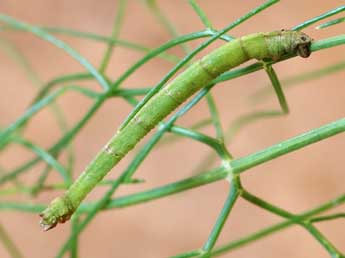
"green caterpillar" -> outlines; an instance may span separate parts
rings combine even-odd
[[[269,58],[276,60],[287,54],[297,54],[302,57],[307,58],[310,54],[310,47],[312,40],[308,35],[297,31],[284,30],[265,33],[257,33],[244,36],[225,44],[197,61],[188,68],[153,96],[135,115],[125,126],[117,131],[117,132],[99,153],[75,182],[71,186],[64,195],[53,200],[49,206],[39,215],[42,217],[41,224],[44,230],[48,230],[56,226],[58,222],[62,223],[69,219],[73,213],[85,197],[108,172],[152,129],[162,120],[192,95],[199,90],[204,87],[215,78],[226,71],[239,65],[251,59],[263,60]]]

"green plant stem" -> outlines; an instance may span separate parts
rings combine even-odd
[[[320,50],[337,46],[345,44],[345,34],[341,34],[343,35],[340,35],[332,37],[317,41],[311,45],[311,51],[316,51]]]
[[[335,19],[322,24],[316,27],[316,29],[323,29],[328,27],[333,26],[337,24],[345,22],[345,17],[340,17],[342,18]]]
[[[336,121],[315,129],[309,131],[296,137],[291,138],[276,145],[274,145],[262,151],[249,155],[245,157],[233,160],[231,163],[232,169],[233,167],[234,174],[238,174],[255,166],[273,159],[280,156],[291,152],[299,149],[305,146],[315,143],[324,139],[345,131],[345,119],[340,119]]]
[[[35,197],[43,190],[45,186],[45,182],[48,177],[49,173],[51,169],[52,168],[48,165],[47,165],[38,178],[36,183],[33,186],[30,191],[32,196]],[[72,174],[70,173],[69,173],[70,175]],[[1,196],[1,192],[0,194]]]
[[[214,99],[211,93],[206,94],[206,98],[210,112],[213,124],[216,130],[216,135],[218,140],[222,142],[224,142],[224,135],[220,120],[219,113],[215,104]]]
[[[116,40],[118,37],[125,13],[126,6],[127,4],[127,0],[120,0],[118,10],[116,15],[115,18],[112,32],[111,37],[112,40]],[[99,71],[102,75],[105,71],[108,65],[113,51],[114,45],[109,43],[106,51],[104,55],[100,66]]]
[[[103,97],[99,97],[91,107],[83,118],[67,133],[52,146],[49,148],[47,152],[54,156],[58,154],[76,135],[84,126],[94,114],[101,106],[105,100],[107,98]],[[5,175],[0,178],[0,184],[2,184],[6,182],[15,178],[36,164],[41,160],[38,156],[20,166],[11,172]]]
[[[337,72],[342,71],[345,69],[345,61],[344,63],[343,61],[338,63],[327,66],[324,68],[322,68],[314,70],[304,73],[289,77],[286,78],[281,80],[281,83],[284,89],[287,89],[304,82],[321,78],[327,75],[329,75]],[[253,93],[251,97],[250,98],[253,103],[257,103],[262,101],[264,100],[272,94],[271,88],[267,87],[265,87]]]
[[[78,238],[76,237],[72,239],[70,245],[70,257],[73,258],[78,258]],[[78,227],[79,223],[79,217],[76,213],[76,215],[73,215],[71,219],[71,229],[72,235],[74,231],[75,232]]]
[[[199,6],[195,0],[188,0],[189,3],[197,14],[205,27],[211,29],[213,29],[213,27],[210,20],[208,19],[206,15],[203,11]]]
[[[272,234],[278,231],[280,231],[295,224],[295,221],[289,220],[284,221],[258,231],[254,233],[223,245],[214,249],[211,253],[212,257],[221,255],[227,252],[249,244],[260,239],[264,237]],[[320,213],[324,212],[332,208],[336,207],[345,203],[345,195],[342,195],[325,203],[317,207],[310,210],[299,215],[299,220],[305,220]],[[174,256],[174,258],[191,257],[196,256],[200,254],[200,250],[195,250],[187,253],[181,254]],[[190,254],[188,256],[185,254]]]
[[[202,249],[203,252],[201,257],[210,257],[210,253],[212,250],[216,242],[217,241],[223,227],[239,195],[239,185],[236,178],[230,182],[230,190],[227,199],[221,212],[218,217],[216,222],[208,239],[204,245]]]
[[[280,116],[283,114],[282,111],[272,110],[269,110],[265,111],[261,111],[253,112],[242,115],[233,121],[229,127],[228,128],[225,134],[226,136],[226,142],[227,144],[233,140],[235,135],[242,129],[249,124],[250,124],[256,121],[269,118]]]
[[[18,63],[32,83],[35,87],[40,88],[42,84],[41,80],[37,74],[27,58],[23,54],[13,43],[6,40],[0,37],[0,45],[10,57]],[[61,132],[64,133],[68,130],[68,125],[63,113],[61,109],[57,103],[52,103],[50,106],[50,110],[56,119],[56,120]],[[70,161],[74,159],[73,144],[67,146],[68,156],[68,160]],[[20,128],[18,128],[17,133],[24,130],[24,125]],[[3,143],[1,146],[1,150],[3,150],[5,146]],[[74,165],[71,162],[70,165]]]
[[[202,129],[212,124],[212,118],[205,118],[207,119],[203,119],[187,127],[191,130],[195,130],[196,131],[200,129]],[[184,138],[177,136],[179,135],[170,134],[172,135],[166,135],[166,137],[161,140],[157,145],[157,146],[161,146],[174,142],[181,140]]]
[[[326,250],[330,255],[333,258],[339,258],[344,257],[341,253],[317,228],[310,223],[304,223],[303,225],[309,232]]]
[[[4,227],[0,224],[0,240],[3,244],[12,258],[22,258],[23,256],[15,244],[12,240],[9,235],[6,231]]]
[[[37,94],[34,98],[32,102],[32,106],[34,104],[43,98],[56,86],[61,84],[74,82],[79,81],[89,80],[93,78],[93,76],[89,73],[71,73],[73,74],[68,74],[61,76],[59,76],[49,81],[43,85]],[[95,92],[90,90],[90,95],[91,93],[94,95],[99,94]]]
[[[332,16],[344,11],[345,11],[345,7],[344,5],[337,8],[331,10],[325,13],[308,20],[294,27],[293,26],[293,30],[301,30],[317,22]]]
[[[68,184],[72,183],[72,179],[70,175],[65,169],[56,159],[43,149],[40,147],[32,143],[31,142],[19,137],[14,137],[16,138],[12,141],[15,142],[30,150],[43,160],[50,166],[54,168],[61,176],[64,180],[66,184]]]
[[[321,216],[314,218],[313,217],[310,221],[314,223],[318,222],[322,222],[332,220],[341,218],[341,219],[345,218],[345,213],[336,213],[334,214]]]
[[[282,110],[282,114],[288,114],[289,112],[289,108],[287,103],[286,98],[282,89],[281,84],[274,69],[273,69],[272,65],[268,65],[264,64],[264,68],[269,77],[275,92],[278,98],[279,103]]]
[[[222,155],[224,148],[220,141],[206,135],[190,129],[185,128],[178,126],[172,126],[169,130],[169,131],[178,135],[190,138],[205,144],[209,146],[215,150],[219,155]],[[164,123],[161,124],[164,126]]]
[[[8,127],[4,129],[0,132],[0,145],[4,143],[10,135],[14,132],[24,124],[28,122],[29,119],[32,119],[33,115],[44,108],[46,106],[53,102],[56,98],[60,96],[65,92],[69,90],[77,91],[78,92],[83,94],[85,93],[85,89],[73,86],[69,87],[67,87],[59,89],[57,91],[43,99],[39,101],[26,110],[23,115],[14,122]]]
[[[332,257],[340,257],[341,253],[334,247],[332,243],[329,242],[325,236],[308,221],[302,220],[301,221],[300,216],[291,214],[291,213],[284,210],[261,199],[253,195],[244,189],[242,189],[241,193],[241,197],[242,197],[249,202],[262,208],[270,212],[280,216],[300,225],[310,232],[314,238],[318,240],[321,245],[327,250]]]
[[[79,38],[82,38],[99,42],[107,43],[109,45],[117,45],[126,48],[146,53],[152,51],[152,49],[136,43],[130,41],[119,39],[113,39],[109,37],[89,32],[79,31],[66,28],[57,27],[35,26],[42,29],[47,32],[54,34],[59,34],[66,35]],[[157,56],[171,62],[175,62],[179,60],[177,56],[166,53],[162,53]],[[21,30],[20,28],[7,26],[0,26],[0,30]]]
[[[169,184],[152,189],[138,193],[116,198],[109,201],[106,207],[106,209],[120,208],[125,207],[158,199],[187,190],[191,189],[223,179],[228,176],[228,172],[225,168],[220,167],[205,173],[200,174],[196,176],[191,177]],[[88,209],[88,205],[81,206],[81,211]],[[1,210],[1,203],[0,208]]]
[[[147,0],[146,2],[148,6],[152,12],[157,18],[158,20],[167,30],[174,38],[177,38],[179,35],[175,27],[167,18],[162,12],[158,5],[157,4],[156,0]],[[188,53],[190,50],[188,46],[184,44],[181,44],[181,48],[185,51],[184,52]]]
[[[57,47],[62,49],[72,57],[75,59],[91,73],[99,83],[105,91],[111,87],[109,85],[102,75],[94,68],[92,64],[72,48],[70,46],[41,29],[23,22],[20,22],[6,15],[0,14],[0,21],[17,28],[26,31],[30,32],[35,35],[51,43]]]

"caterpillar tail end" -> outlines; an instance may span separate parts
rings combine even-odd
[[[59,223],[63,223],[69,220],[72,215],[74,211],[74,209],[70,204],[70,202],[66,201],[66,197],[62,196],[57,198],[52,201],[48,207],[39,214],[41,218],[40,223],[41,228],[42,227],[43,231],[47,231],[53,228]]]

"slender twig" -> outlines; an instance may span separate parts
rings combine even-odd
[[[3,244],[12,258],[22,258],[23,256],[7,232],[1,224],[0,225],[0,240]]]

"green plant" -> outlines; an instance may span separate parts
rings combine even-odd
[[[203,248],[175,257],[205,257],[214,256],[251,242],[276,231],[294,224],[300,225],[313,235],[332,257],[344,257],[340,252],[313,224],[321,221],[343,217],[343,213],[320,217],[318,214],[344,202],[345,196],[341,196],[314,209],[301,214],[293,214],[253,195],[242,186],[239,175],[250,168],[339,133],[345,131],[345,120],[341,119],[245,157],[234,159],[229,152],[225,143],[225,134],[221,128],[217,108],[210,91],[216,84],[263,69],[266,71],[273,85],[281,107],[282,111],[267,111],[251,114],[240,118],[228,131],[232,134],[246,124],[262,118],[285,114],[289,111],[280,82],[272,66],[277,61],[267,60],[223,73],[205,87],[192,99],[172,116],[167,122],[162,122],[157,131],[135,157],[126,170],[114,181],[102,181],[101,184],[107,184],[111,187],[98,202],[82,204],[72,218],[72,233],[56,257],[61,257],[69,250],[72,257],[77,257],[78,237],[97,213],[104,209],[124,207],[152,200],[223,179],[229,180],[230,185],[228,197],[211,233]],[[92,34],[57,28],[42,28],[24,23],[4,15],[0,15],[0,20],[3,24],[2,29],[12,29],[28,31],[61,48],[83,65],[88,73],[69,74],[55,79],[44,85],[27,111],[11,125],[0,132],[0,146],[3,151],[10,143],[17,143],[33,151],[38,156],[13,171],[7,172],[0,178],[0,183],[12,181],[16,184],[14,189],[5,189],[4,192],[21,191],[36,194],[48,187],[57,189],[68,188],[72,181],[73,159],[73,151],[70,152],[70,163],[65,166],[57,161],[58,157],[94,114],[111,97],[121,97],[140,108],[146,101],[137,103],[136,96],[155,93],[182,67],[190,61],[196,53],[216,39],[232,40],[234,38],[224,33],[279,1],[271,0],[253,10],[222,30],[217,31],[194,0],[189,2],[205,25],[206,30],[178,37],[173,26],[161,13],[155,1],[146,2],[175,38],[167,43],[151,51],[116,80],[112,82],[105,73],[114,45],[119,44],[142,51],[148,51],[147,48],[128,42],[118,40],[117,37],[125,9],[126,1],[122,0],[115,20],[113,33],[110,38]],[[123,184],[142,182],[132,177],[138,167],[166,132],[193,139],[209,146],[223,161],[222,166],[192,177],[150,190],[112,199],[114,192]],[[37,112],[51,104],[67,91],[76,91],[94,100],[94,104],[81,120],[72,128],[67,131],[64,122],[60,122],[64,135],[50,149],[45,150],[22,137],[21,133],[29,121]],[[233,206],[239,197],[286,219],[286,221],[234,242],[215,248],[215,244]],[[140,67],[156,55],[178,63],[153,89],[129,89],[121,88],[122,83]],[[104,41],[109,45],[99,69],[94,68],[86,59],[66,44],[54,37],[51,33],[62,33],[90,39]],[[204,97],[207,101],[212,117],[201,125],[213,124],[216,130],[216,138],[201,133],[196,130],[200,125],[195,125],[194,129],[184,128],[174,123]],[[191,52],[181,62],[177,57],[165,53],[166,50],[179,44],[188,52],[189,48],[185,42],[204,37],[212,37],[195,51]],[[25,187],[18,177],[40,161],[46,162],[47,166],[33,187]],[[39,213],[46,207],[45,205],[7,202],[0,202],[0,209],[11,209]],[[65,86],[52,92],[53,88],[63,82],[75,82],[79,80],[94,80],[99,82],[103,89],[102,93],[77,86]],[[341,35],[335,37],[317,41],[310,46],[312,52],[344,44],[345,36]],[[345,10],[343,6],[305,22],[292,29],[300,30],[323,19]],[[64,183],[51,186],[45,185],[45,180],[52,167],[63,177]],[[293,58],[292,54],[283,59]],[[86,212],[86,218],[80,218]]]

